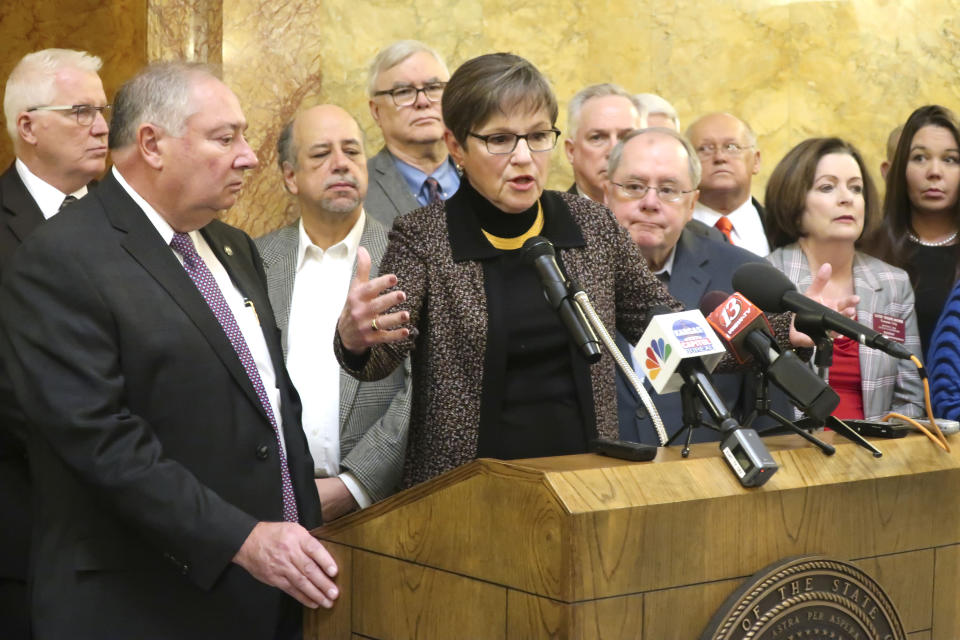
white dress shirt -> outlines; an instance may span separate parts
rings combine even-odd
[[[748,198],[742,205],[727,215],[733,226],[731,233],[731,239],[733,244],[750,251],[759,256],[764,257],[769,254],[769,247],[759,213],[753,203],[752,198]],[[698,201],[695,205],[693,217],[707,225],[713,227],[723,214],[716,211]]]
[[[280,407],[280,392],[277,386],[275,373],[265,338],[262,331],[256,309],[246,304],[246,299],[234,284],[225,268],[210,248],[202,234],[197,229],[188,233],[191,238],[199,255],[212,274],[234,317],[257,367],[264,388],[268,396],[278,429],[281,445],[285,448]],[[172,241],[175,231],[158,212],[129,185],[115,167],[111,170],[121,186],[140,207],[167,245]],[[182,265],[183,257],[170,247],[170,250]]]
[[[300,392],[303,409],[302,420],[317,477],[340,477],[361,508],[373,503],[367,492],[350,472],[340,473],[340,366],[334,354],[332,338],[349,289],[353,267],[365,222],[365,214],[362,210],[359,218],[344,239],[324,250],[313,243],[307,234],[301,218],[295,278],[290,308],[287,338],[287,367],[295,386]]]
[[[29,169],[18,157],[15,162],[16,170],[27,190],[42,212],[44,219],[48,220],[58,212],[67,195],[72,195],[78,199],[86,195],[87,191],[86,184],[71,194],[65,194],[32,173]]]

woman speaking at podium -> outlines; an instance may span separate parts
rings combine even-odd
[[[403,484],[410,487],[480,456],[504,459],[584,453],[592,437],[618,438],[614,361],[606,352],[592,367],[577,351],[554,310],[546,302],[535,268],[524,259],[523,242],[539,235],[552,241],[562,270],[588,293],[603,323],[636,343],[649,321],[648,309],[658,305],[681,308],[646,267],[638,251],[607,208],[577,195],[545,190],[550,156],[561,132],[555,127],[559,106],[548,82],[530,62],[509,53],[479,56],[463,64],[448,81],[442,100],[446,144],[465,178],[454,197],[401,216],[395,222],[379,273],[387,274],[368,281],[369,262],[363,255],[338,325],[335,348],[343,368],[362,380],[382,378],[410,353],[413,365],[413,403]]]

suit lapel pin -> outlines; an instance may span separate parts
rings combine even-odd
[[[227,256],[231,256],[233,255],[233,251],[231,247],[229,245],[225,245],[224,247],[224,251]]]

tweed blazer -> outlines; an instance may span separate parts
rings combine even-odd
[[[389,229],[396,217],[420,207],[419,203],[396,166],[394,157],[385,145],[378,153],[367,161],[369,180],[368,190],[364,203],[364,208],[368,216],[372,216]]]
[[[880,313],[904,320],[905,336],[904,345],[917,355],[921,351],[914,304],[914,293],[906,272],[859,251],[854,256],[853,270],[855,293],[861,298],[857,308],[857,321],[868,327],[873,327],[874,314]],[[861,345],[859,351],[864,416],[868,419],[877,419],[893,411],[917,417],[923,413],[922,385],[917,371],[912,362],[894,358],[880,351]],[[774,250],[766,259],[784,273],[802,292],[813,282],[808,260],[797,242]]]
[[[397,492],[406,448],[412,389],[409,358],[402,365],[382,380],[362,383],[341,369],[339,410],[341,469],[351,471],[375,502]],[[288,324],[296,273],[300,223],[298,219],[294,223],[255,240],[265,268],[269,296],[280,329],[284,358],[288,352]],[[371,276],[375,277],[387,245],[387,233],[383,225],[367,215],[359,244],[367,249],[371,258]],[[319,390],[303,389],[301,394],[317,393]]]

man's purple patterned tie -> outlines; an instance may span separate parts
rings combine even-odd
[[[297,506],[287,463],[286,453],[281,440],[274,413],[254,360],[232,313],[212,274],[196,250],[192,240],[186,233],[175,233],[170,246],[182,255],[186,272],[199,290],[227,336],[245,370],[275,433],[277,439],[281,470],[283,506],[283,520],[291,522],[298,522]]]

